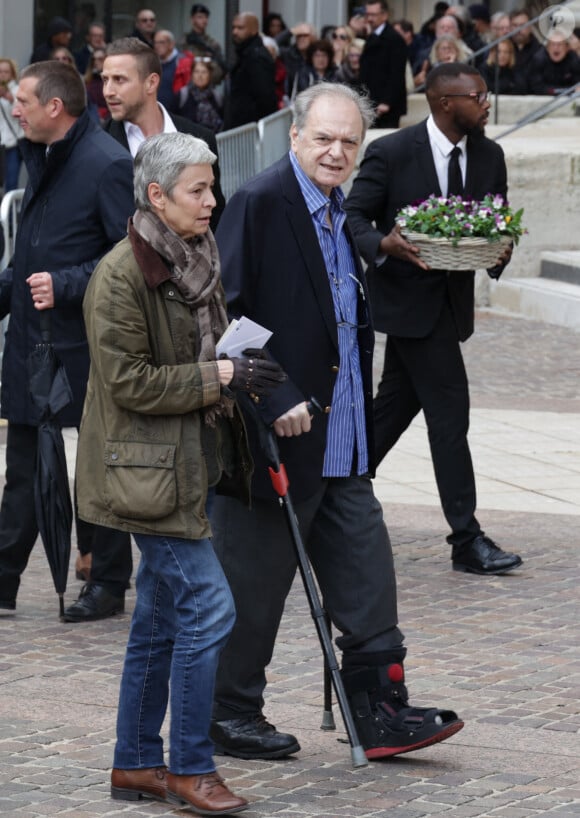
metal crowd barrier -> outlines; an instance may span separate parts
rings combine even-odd
[[[261,165],[258,127],[256,123],[250,123],[216,135],[218,148],[222,190],[227,201],[240,186],[261,170]]]
[[[4,252],[2,258],[2,270],[7,266],[12,254],[22,199],[24,194],[24,188],[7,192],[2,198],[0,205],[0,221],[3,233],[4,241]]]
[[[19,189],[5,193],[0,204],[0,223],[4,240],[4,251],[0,270],[4,270],[8,264],[12,256],[21,204],[24,193],[24,189]],[[9,317],[5,317],[0,323],[0,362],[1,362],[4,346],[4,338],[8,323]]]
[[[285,155],[289,149],[289,133],[293,117],[293,111],[290,107],[280,110],[273,114],[258,121],[258,128],[260,141],[261,155],[261,170],[265,169]]]
[[[238,188],[255,175],[285,155],[289,147],[289,131],[292,120],[292,110],[287,107],[255,123],[251,123],[217,134],[222,190],[227,201]]]

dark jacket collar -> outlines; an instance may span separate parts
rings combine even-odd
[[[241,43],[235,45],[235,50],[240,58],[246,51],[258,46],[263,46],[263,42],[259,34],[255,34],[242,41]]]
[[[42,143],[35,143],[26,138],[22,139],[19,143],[33,190],[37,190],[44,178],[57,170],[62,168],[78,141],[92,128],[94,124],[86,108],[62,139],[53,143],[47,154],[47,146]]]

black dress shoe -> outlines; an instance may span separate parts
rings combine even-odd
[[[103,619],[124,611],[124,596],[119,597],[113,595],[103,586],[91,583],[86,583],[81,590],[78,600],[65,610],[63,618],[65,622],[83,622]]]
[[[244,759],[273,759],[282,758],[300,751],[300,746],[294,735],[278,732],[275,727],[268,722],[262,714],[239,718],[212,722],[210,730],[210,736],[215,745],[216,754],[229,755]]]
[[[499,575],[504,574],[522,565],[521,557],[512,553],[505,552],[500,548],[489,538],[480,534],[468,545],[462,548],[453,554],[453,570],[484,575]]]

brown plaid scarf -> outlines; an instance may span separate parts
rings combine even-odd
[[[198,358],[200,362],[216,360],[216,344],[229,324],[220,284],[220,265],[216,242],[211,231],[185,241],[172,230],[153,212],[139,210],[133,216],[133,225],[138,234],[169,263],[172,272],[171,279],[184,298],[197,322],[200,341],[200,352]],[[217,415],[232,415],[233,401],[222,394],[218,403],[205,408],[205,422],[214,427]]]

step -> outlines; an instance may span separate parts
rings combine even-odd
[[[541,277],[527,278],[500,279],[498,283],[492,282],[490,286],[490,306],[495,309],[502,309],[532,319],[580,330],[580,286],[567,282]]]
[[[573,284],[580,284],[580,251],[545,251],[541,253],[540,276],[543,278],[553,279]]]

